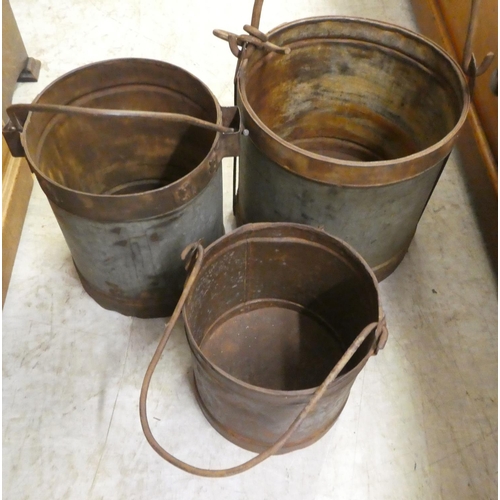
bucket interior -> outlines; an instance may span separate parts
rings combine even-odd
[[[417,153],[439,142],[455,127],[464,109],[464,80],[458,68],[445,53],[408,31],[380,23],[346,18],[320,18],[301,21],[276,29],[270,36],[271,42],[292,48],[289,56],[272,52],[254,51],[241,78],[241,89],[251,108],[263,124],[285,141],[310,152],[337,159],[366,162],[391,160]]]
[[[34,112],[25,126],[25,147],[36,169],[51,180],[67,188],[91,194],[127,194],[143,192],[163,187],[185,176],[200,164],[212,148],[215,138],[215,132],[194,126],[143,118],[94,117]],[[94,64],[79,69],[59,79],[46,89],[38,99],[38,103],[65,104],[75,106],[129,110],[160,111],[190,115],[214,123],[218,120],[217,105],[210,91],[198,80],[180,68],[161,62],[138,59],[123,59]]]
[[[241,381],[261,388],[286,391],[309,389],[320,385],[360,331],[369,323],[378,320],[378,299],[376,285],[366,267],[338,241],[322,233],[290,225],[286,230],[258,225],[261,229],[256,232],[238,231],[220,240],[207,252],[206,259],[184,309],[188,337],[210,362],[224,372]],[[367,354],[374,339],[371,334],[345,368],[343,374],[356,367]]]

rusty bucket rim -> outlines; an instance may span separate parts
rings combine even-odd
[[[380,324],[385,317],[381,307],[379,283],[373,271],[360,254],[350,245],[341,239],[312,226],[297,223],[281,222],[267,223],[247,223],[224,235],[209,245],[204,252],[204,264],[211,258],[210,253],[215,252],[216,247],[231,239],[236,238],[242,234],[267,229],[294,228],[308,233],[315,233],[332,240],[342,248],[346,250],[350,257],[357,261],[368,275],[374,286],[378,304],[378,316],[376,321]],[[258,386],[245,382],[230,374],[208,359],[200,348],[193,335],[186,314],[186,306],[184,306],[182,312],[183,321],[187,339],[193,355],[197,357],[205,364],[222,376],[243,389],[257,392],[266,396],[291,397],[303,397],[312,395],[319,386],[303,389],[289,390],[271,389]],[[352,368],[348,371],[340,374],[332,384],[332,388],[339,383],[357,367],[364,364],[372,355],[370,348],[366,355]],[[325,245],[319,244],[329,251],[332,251]],[[247,238],[246,241],[253,238]],[[191,292],[193,293],[194,285]]]
[[[266,137],[261,141],[266,144],[266,155],[272,157],[272,149],[267,146],[274,143],[281,149],[289,150],[290,154],[301,156],[307,160],[323,164],[332,167],[357,168],[359,173],[393,167],[407,169],[411,167],[410,172],[398,179],[389,183],[396,183],[416,177],[430,168],[429,162],[422,162],[423,158],[443,152],[447,154],[451,151],[450,142],[457,135],[467,119],[471,103],[471,99],[466,77],[460,65],[444,49],[428,38],[409,29],[388,22],[353,16],[313,16],[281,24],[267,33],[269,40],[274,35],[285,29],[297,27],[304,24],[318,23],[327,21],[338,22],[350,22],[373,26],[397,33],[431,47],[443,57],[453,69],[459,82],[462,101],[460,116],[452,129],[441,139],[432,145],[413,154],[389,160],[382,160],[369,162],[339,159],[312,152],[294,145],[269,128],[259,117],[250,104],[248,100],[245,87],[242,83],[245,79],[245,71],[248,67],[250,57],[243,58],[237,77],[237,92],[242,104],[242,112],[248,115],[260,132]],[[289,166],[282,166],[287,163],[282,161],[280,165],[289,171],[318,182],[333,185],[339,185],[357,187],[380,185],[387,185],[389,182],[344,182],[341,172],[333,181],[310,174],[306,169],[299,169]],[[250,139],[254,140],[254,136],[250,130]],[[280,58],[287,56],[279,53]],[[378,176],[373,174],[373,179]]]
[[[31,122],[32,112],[30,112],[26,120],[21,136],[21,142],[25,151],[25,155],[28,162],[37,175],[41,177],[47,182],[57,188],[78,196],[85,197],[94,200],[138,200],[141,196],[150,195],[151,193],[164,192],[168,190],[174,191],[189,178],[195,175],[202,167],[206,167],[210,161],[216,157],[217,147],[221,139],[222,133],[215,131],[214,139],[210,149],[205,157],[189,172],[175,181],[164,186],[136,193],[120,194],[100,194],[77,190],[63,185],[52,179],[39,169],[30,152],[29,148],[26,147],[26,135]],[[82,70],[118,62],[129,63],[140,63],[151,64],[169,67],[182,72],[197,82],[202,86],[214,103],[217,117],[215,124],[222,125],[222,109],[220,104],[216,97],[206,84],[201,80],[190,72],[179,66],[168,62],[155,59],[136,57],[120,57],[116,58],[106,59],[82,65],[63,74],[51,82],[33,99],[32,103],[38,103],[46,91],[63,81],[67,78]],[[196,197],[203,189],[199,189],[201,190],[191,199],[187,203]],[[182,208],[186,203],[181,203],[178,208]]]

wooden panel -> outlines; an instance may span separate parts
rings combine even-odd
[[[24,158],[13,158],[8,151],[8,147],[2,137],[2,154],[3,158],[2,171],[2,281],[2,306],[4,304],[10,280],[21,233],[30,196],[33,184],[33,178],[26,161]]]
[[[477,79],[473,99],[483,128],[493,154],[498,163],[498,138],[498,98],[491,92],[489,83],[494,69],[498,67],[498,29],[497,25],[498,15],[498,0],[481,0],[478,16],[478,25],[472,42],[473,52],[479,64],[488,52],[495,52],[495,59],[486,73]],[[438,0],[445,25],[456,53],[462,58],[462,53],[467,29],[471,0]]]
[[[463,172],[474,209],[493,270],[497,273],[498,261],[498,187],[497,164],[474,104],[458,140],[457,146],[461,155]],[[461,61],[457,54],[451,35],[447,28],[438,0],[412,0],[412,5],[420,31],[440,45],[452,56]],[[450,5],[455,6],[457,2],[450,0]],[[467,22],[463,29],[467,31]],[[478,31],[482,29],[479,22]]]
[[[15,19],[10,4],[8,0],[2,0],[2,120],[6,122],[9,120],[5,110],[12,102],[12,97],[19,75],[26,63],[28,56]]]

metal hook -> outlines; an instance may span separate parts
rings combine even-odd
[[[286,54],[289,54],[291,49],[288,47],[281,47],[268,41],[266,35],[255,28],[245,25],[245,30],[248,34],[237,35],[228,31],[217,29],[213,30],[213,34],[217,37],[221,39],[229,42],[231,51],[236,57],[240,57],[241,50],[240,52],[239,46],[251,45],[260,49]]]
[[[476,58],[472,51],[472,43],[478,21],[478,15],[480,3],[480,0],[471,0],[471,9],[467,33],[463,53],[462,68],[464,72],[469,78],[469,85],[470,93],[472,94],[475,84],[475,79],[486,72],[493,60],[494,56],[494,52],[488,52],[479,65],[477,63]]]

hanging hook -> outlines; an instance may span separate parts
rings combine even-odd
[[[489,51],[478,66],[476,58],[472,51],[472,44],[478,21],[478,15],[480,3],[480,0],[471,0],[471,9],[468,28],[464,47],[462,65],[463,72],[469,77],[469,86],[470,92],[472,95],[475,84],[475,79],[486,72],[494,58],[494,53]]]
[[[239,46],[243,47],[246,43],[260,49],[286,54],[290,53],[290,47],[281,47],[268,41],[267,36],[256,28],[246,25],[244,28],[248,34],[237,35],[228,31],[217,29],[213,30],[213,34],[217,37],[223,40],[228,41],[232,52],[237,57],[241,56]]]

